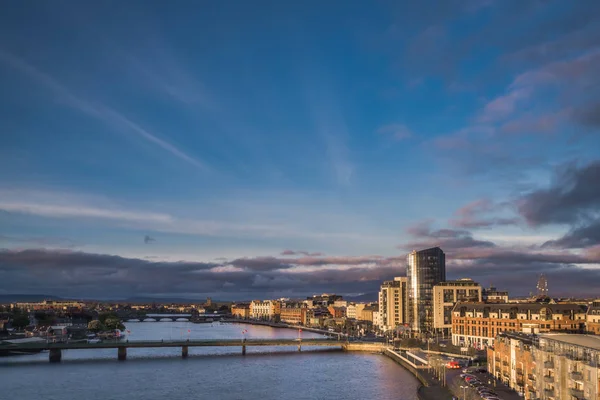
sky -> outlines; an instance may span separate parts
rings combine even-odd
[[[4,1],[0,21],[0,294],[41,294],[80,298],[125,298],[135,296],[214,298],[232,300],[305,296],[329,291],[351,296],[377,291],[382,280],[404,275],[407,252],[439,245],[446,253],[448,279],[467,278],[524,296],[534,291],[539,274],[546,274],[551,296],[600,296],[600,2],[548,0],[383,1],[223,2],[102,1]]]

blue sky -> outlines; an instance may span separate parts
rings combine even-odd
[[[133,287],[113,282],[115,295],[156,293],[219,294],[300,295],[318,289],[319,276],[352,269],[345,286],[331,277],[322,287],[354,294],[373,290],[380,279],[402,273],[404,254],[414,246],[440,245],[448,254],[450,277],[473,275],[484,284],[500,282],[523,294],[533,289],[540,271],[551,277],[578,276],[561,294],[582,290],[592,296],[594,288],[579,285],[595,275],[600,252],[598,175],[600,112],[600,12],[597,1],[479,1],[353,3],[349,2],[175,2],[8,2],[0,18],[0,248],[4,248],[0,267],[19,287],[0,284],[0,293],[65,291],[60,285],[43,286],[40,275],[57,276],[55,256],[114,256],[139,265],[122,267],[132,276],[163,262],[166,274],[191,263],[211,263],[209,284],[197,291],[177,280],[160,287]],[[532,281],[515,283],[500,272],[506,266],[520,268]],[[76,260],[69,276],[89,276],[90,260]],[[587,228],[582,243],[559,246],[557,240]],[[568,208],[568,217],[544,218],[534,211],[542,209],[546,216]],[[88,288],[70,288],[66,295],[81,296]],[[313,254],[281,254],[285,249]],[[222,270],[241,275],[224,278]],[[248,265],[263,261],[260,271]],[[18,258],[31,251],[36,257]]]

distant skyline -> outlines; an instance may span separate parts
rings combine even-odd
[[[447,279],[467,277],[523,296],[534,291],[539,273],[546,273],[550,296],[600,296],[600,2],[466,0],[360,3],[303,1],[298,3],[265,1],[223,3],[127,1],[90,2],[63,1],[50,3],[5,1],[0,24],[0,293],[46,294],[67,297],[117,298],[155,296],[236,299],[303,296],[326,291],[354,295],[376,291],[382,280],[404,275],[407,252],[437,246],[445,250]]]

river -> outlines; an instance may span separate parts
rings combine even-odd
[[[0,358],[0,398],[26,400],[66,400],[75,399],[98,400],[142,400],[159,399],[164,400],[213,399],[217,400],[344,399],[415,399],[418,383],[410,373],[386,357],[379,355],[303,348],[303,353],[297,353],[296,349],[248,347],[247,356],[241,356],[241,348],[222,348],[190,347],[188,359],[180,358],[181,348],[128,349],[127,361],[117,362],[115,349],[81,350],[64,351],[61,364],[49,364],[47,352],[33,355]],[[247,338],[297,338],[300,333],[303,338],[321,337],[311,332],[238,324],[194,324],[186,322],[130,322],[125,325],[130,332],[128,340],[181,339],[243,338],[243,329]]]

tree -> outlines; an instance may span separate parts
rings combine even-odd
[[[124,330],[126,328],[125,327],[120,320],[116,317],[111,316],[105,319],[104,323],[105,325],[108,330],[116,330],[116,329],[120,330]]]
[[[92,331],[93,332],[97,332],[105,330],[106,328],[102,322],[98,320],[93,320],[88,323],[88,330]]]
[[[29,318],[27,314],[21,312],[17,312],[12,315],[11,322],[12,326],[15,328],[21,329],[29,325]]]

